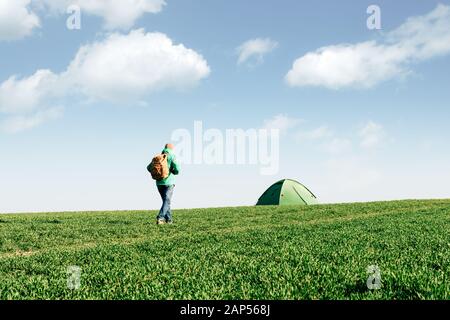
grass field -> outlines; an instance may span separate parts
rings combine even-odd
[[[0,215],[0,299],[307,299],[450,299],[450,200],[428,201],[404,201],[300,207],[250,207],[180,210],[174,210],[175,225],[154,225],[155,212],[141,211],[56,213]],[[365,283],[368,277],[367,268],[371,265],[377,265],[381,272],[381,289],[370,291]],[[72,265],[81,267],[80,289],[74,291],[67,288],[67,268]]]

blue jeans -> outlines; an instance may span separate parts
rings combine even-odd
[[[166,185],[158,185],[157,187],[163,201],[162,206],[157,217],[158,220],[164,220],[167,222],[171,222],[172,220],[172,216],[170,206],[171,200],[173,193],[174,185],[164,186]]]

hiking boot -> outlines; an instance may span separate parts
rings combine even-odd
[[[173,224],[173,221],[171,220],[164,222],[167,224]]]
[[[167,223],[163,220],[159,220],[159,218],[156,223],[157,225],[161,225]]]

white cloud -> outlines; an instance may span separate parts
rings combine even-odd
[[[321,145],[321,149],[331,154],[338,154],[347,153],[351,151],[352,149],[352,143],[350,139],[334,137],[330,139],[332,140],[327,141]]]
[[[397,77],[401,77],[411,72],[411,64],[433,57],[450,53],[450,6],[438,5],[434,10],[423,16],[409,18],[406,22],[393,31],[386,34],[380,42],[374,41],[369,41],[353,44],[341,44],[323,47],[315,51],[307,53],[294,61],[292,69],[288,72],[285,78],[288,85],[295,87],[310,86],[321,86],[333,89],[338,89],[346,87],[371,87],[381,82]]]
[[[128,103],[142,105],[148,95],[155,91],[166,89],[188,89],[198,84],[200,80],[208,76],[211,70],[201,55],[181,44],[175,44],[165,35],[161,33],[145,33],[142,28],[125,35],[116,33],[111,34],[105,40],[82,46],[64,73],[56,74],[49,70],[39,70],[31,76],[19,79],[15,75],[0,84],[0,112],[16,116],[14,123],[32,123],[36,125],[41,123],[48,118],[39,114],[38,121],[29,121],[29,118],[17,118],[17,116],[25,117],[40,111],[46,110],[51,106],[72,95],[77,95],[90,100],[104,100],[114,103]],[[28,128],[32,125],[19,125],[14,127]]]
[[[279,114],[269,119],[264,121],[264,123],[263,128],[268,130],[273,129],[277,129],[283,134],[287,132],[288,130],[293,128],[299,124],[302,120],[300,119],[292,118],[284,114]]]
[[[295,61],[293,67],[286,76],[287,83],[291,86],[322,86],[333,89],[339,89],[345,87],[370,87],[379,82],[397,75],[405,74],[406,70],[399,64],[404,60],[404,53],[397,48],[393,47],[380,46],[375,41],[371,41],[352,45],[340,45],[325,47],[311,53],[308,53]]]
[[[358,194],[371,189],[375,185],[381,181],[383,177],[383,172],[374,165],[367,159],[358,155],[346,155],[342,157],[333,157],[326,161],[323,167],[323,173],[320,174],[327,177],[328,182],[326,187],[332,192],[338,193],[343,197],[347,192],[347,197],[355,199],[355,195],[349,197],[349,193],[354,193]]]
[[[382,169],[377,162],[378,156],[376,152],[367,152],[375,146],[383,142],[386,135],[382,126],[371,121],[367,121],[359,130],[355,127],[346,135],[333,132],[329,127],[324,125],[312,130],[298,133],[299,142],[303,143],[302,149],[311,148],[308,154],[312,154],[314,161],[314,179],[316,182],[316,191],[321,199],[328,198],[324,201],[353,201],[374,200],[374,195],[371,194],[376,186],[378,188],[386,177],[386,173]],[[312,151],[325,153],[322,155],[314,155]],[[307,142],[312,143],[308,146]]]
[[[1,131],[9,133],[15,133],[33,128],[49,120],[56,119],[62,115],[62,108],[49,107],[57,96],[62,93],[59,91],[61,85],[59,76],[48,70],[38,70],[31,76],[19,79],[15,75],[0,84],[0,113],[7,115],[0,124]]]
[[[54,90],[59,77],[49,70],[38,70],[31,76],[17,80],[17,76],[13,76],[0,84],[0,112],[10,114],[25,113],[33,111],[40,106],[54,94]]]
[[[316,140],[324,138],[333,136],[333,132],[325,125],[323,125],[319,127],[309,131],[297,133],[297,137],[299,141],[305,141]]]
[[[367,149],[376,147],[380,145],[383,141],[386,136],[386,134],[383,127],[380,125],[371,121],[368,122],[368,123],[363,126],[359,132],[359,136],[361,139],[361,144],[360,142],[361,147],[362,147]]]
[[[85,13],[101,17],[104,19],[104,27],[107,29],[130,29],[140,17],[146,13],[156,13],[160,12],[166,3],[164,0],[43,0],[35,1],[42,4],[54,12],[59,13],[65,13],[69,5],[76,5],[80,7],[82,14]]]
[[[31,0],[0,0],[0,40],[16,40],[30,35],[34,29],[40,26],[40,21],[37,15],[31,11],[30,12],[29,5]]]
[[[301,131],[296,134],[297,141],[301,143],[313,142],[319,148],[317,149],[333,155],[342,154],[351,154],[352,152],[367,151],[375,148],[383,144],[388,136],[382,125],[372,121],[368,121],[356,131],[354,131],[347,137],[340,136],[336,134],[327,126],[323,125],[309,131]],[[359,145],[359,149],[355,148]]]
[[[165,0],[62,0],[0,0],[0,40],[13,40],[22,38],[30,35],[35,28],[40,27],[40,20],[36,12],[39,11],[45,12],[49,11],[55,14],[67,14],[66,10],[73,5],[78,6],[81,10],[82,14],[94,15],[103,18],[104,22],[104,28],[109,30],[118,29],[130,29],[140,17],[147,13],[159,13],[166,4]]]
[[[168,88],[185,89],[193,87],[202,79],[209,75],[210,69],[203,57],[193,50],[187,48],[182,44],[174,44],[171,39],[161,33],[145,33],[143,29],[131,31],[128,35],[114,33],[103,41],[84,46],[80,48],[75,58],[70,64],[64,77],[84,94],[90,98],[116,101],[141,99],[152,92]]]
[[[238,55],[238,64],[242,64],[252,58],[255,58],[257,63],[262,63],[264,55],[272,51],[278,47],[278,43],[268,38],[258,38],[252,39],[247,41],[235,49]]]
[[[352,150],[352,143],[351,139],[339,137],[326,125],[323,125],[309,131],[301,131],[296,134],[297,142],[303,143],[310,142],[317,146],[318,150],[334,155],[348,153]]]
[[[62,116],[62,108],[57,107],[52,108],[40,110],[32,114],[21,115],[15,115],[7,118],[1,122],[0,127],[1,130],[7,133],[15,133],[33,128],[41,124],[50,120],[56,119]]]
[[[408,18],[405,23],[395,30],[387,34],[387,43],[391,45],[396,45],[403,48],[407,52],[407,56],[412,59],[422,60],[450,53],[450,6],[439,4],[435,9],[426,15]]]

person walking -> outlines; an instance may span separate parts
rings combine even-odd
[[[179,166],[175,158],[174,151],[174,146],[168,142],[165,146],[160,155],[155,156],[152,161],[147,167],[147,169],[152,175],[153,179],[155,179],[157,188],[162,200],[162,206],[156,218],[156,223],[159,225],[167,223],[172,225],[173,219],[171,209],[171,201],[175,185],[175,175],[179,175]]]

